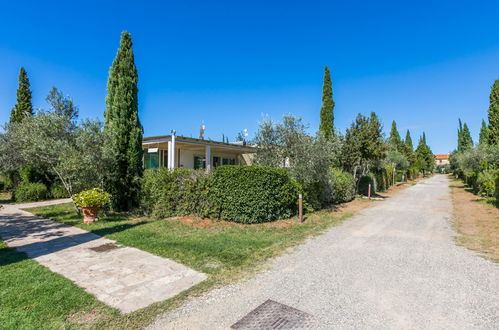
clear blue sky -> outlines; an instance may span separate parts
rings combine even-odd
[[[15,99],[19,66],[25,66],[31,81],[35,107],[46,107],[44,99],[53,84],[79,104],[81,117],[102,117],[105,104],[107,73],[117,50],[121,30],[128,30],[133,36],[136,62],[139,72],[139,109],[146,136],[166,134],[174,127],[182,135],[197,137],[201,121],[207,126],[206,136],[220,140],[222,133],[232,138],[245,127],[253,135],[264,113],[277,120],[286,112],[301,116],[314,133],[318,127],[324,64],[328,65],[332,72],[336,127],[344,131],[358,113],[378,112],[388,132],[392,119],[397,121],[402,137],[409,127],[415,144],[424,129],[429,143],[435,153],[445,153],[455,148],[458,116],[468,123],[476,141],[482,117],[486,118],[490,86],[499,75],[499,1],[268,1],[115,1],[25,1],[0,1],[0,124],[7,120]]]

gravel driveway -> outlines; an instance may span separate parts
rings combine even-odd
[[[267,270],[246,281],[214,290],[200,297],[194,298],[175,311],[161,316],[151,325],[151,329],[227,329],[252,310],[269,299],[288,305],[310,314],[315,318],[315,323],[305,327],[327,329],[363,328],[390,329],[499,329],[499,271],[497,265],[462,247],[456,246],[452,237],[455,233],[449,223],[452,212],[448,178],[442,175],[438,175],[399,192],[397,195],[361,212],[338,227],[334,227],[321,236],[311,239],[291,252],[272,261]]]

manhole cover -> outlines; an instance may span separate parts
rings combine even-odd
[[[96,252],[102,252],[112,250],[118,248],[118,246],[114,244],[110,243],[109,243],[107,244],[106,244],[90,248],[92,250]]]
[[[289,306],[271,300],[267,300],[236,323],[230,327],[234,329],[254,330],[259,329],[295,329],[306,328],[308,323],[312,321],[312,316],[306,313]]]

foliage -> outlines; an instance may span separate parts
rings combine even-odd
[[[285,169],[265,167],[247,166],[220,166],[214,172],[212,190],[215,205],[216,205],[220,218],[237,222],[250,223],[272,221],[278,219],[288,218],[296,214],[297,208],[297,199],[299,190],[299,186],[290,177]]]
[[[364,175],[362,176],[361,176],[358,182],[358,193],[361,195],[368,196],[369,190],[369,185],[371,185],[371,195],[374,195],[376,191],[375,185],[375,181],[371,175]]]
[[[489,134],[488,139],[488,143],[492,145],[499,145],[499,79],[496,79],[492,87],[490,95],[490,103],[488,111],[488,120],[489,124],[488,129]]]
[[[335,104],[333,100],[332,93],[332,86],[329,68],[326,66],[324,70],[324,77],[322,97],[322,106],[320,112],[320,125],[319,130],[323,136],[327,139],[334,135],[334,108]]]
[[[74,104],[72,99],[69,97],[64,97],[63,93],[54,86],[53,86],[51,90],[46,98],[46,102],[50,104],[51,108],[50,110],[55,113],[67,118],[72,118],[74,119],[78,117],[78,107]]]
[[[69,198],[70,196],[64,186],[60,184],[54,184],[50,189],[50,197],[56,199]]]
[[[337,166],[341,145],[341,141],[338,135],[334,135],[327,138],[319,133],[315,138],[306,134],[306,127],[299,118],[287,114],[281,123],[268,120],[262,121],[253,142],[258,146],[255,158],[255,164],[263,166],[286,168],[290,175],[303,186],[305,202],[310,210],[320,208],[330,202],[329,198],[328,175],[329,168]]]
[[[396,150],[392,149],[387,152],[387,155],[384,161],[385,164],[390,166],[391,167],[395,166],[397,170],[404,170],[404,171],[408,169],[410,164],[405,154]]]
[[[332,198],[331,199],[333,203],[342,203],[350,201],[355,198],[355,181],[353,177],[350,173],[344,171],[338,168],[332,168],[329,173],[329,182],[331,189]]]
[[[22,183],[16,187],[14,195],[15,196],[15,200],[19,202],[36,201],[44,200],[48,198],[48,189],[44,184],[40,183]]]
[[[69,195],[96,186],[101,186],[103,178],[106,174],[105,167],[106,159],[101,151],[104,143],[104,137],[101,131],[101,122],[87,120],[77,125],[74,119],[60,114],[40,110],[36,116],[26,117],[21,123],[8,123],[5,134],[0,135],[0,169],[4,171],[13,170],[27,166],[43,168],[51,174],[56,175],[67,191]]]
[[[499,170],[496,170],[495,179],[495,192],[496,206],[499,207]]]
[[[495,190],[495,182],[496,170],[485,170],[478,173],[476,181],[477,191],[480,195],[490,197],[494,196]]]
[[[182,216],[193,215],[201,217],[211,217],[214,213],[214,207],[211,200],[210,191],[212,180],[212,173],[201,170],[200,171],[177,168],[173,170],[169,170],[164,168],[146,170],[144,174],[142,198],[141,206],[144,212],[157,218],[162,218],[174,216]]]
[[[390,149],[395,150],[400,152],[404,152],[405,148],[403,141],[402,141],[398,131],[397,128],[395,120],[393,122],[392,120],[392,125],[389,138],[388,139],[388,143],[390,147]]]
[[[343,145],[341,159],[342,167],[351,173],[356,178],[358,174],[365,175],[371,171],[384,158],[386,150],[386,146],[383,139],[382,126],[374,112],[367,118],[360,114],[346,131],[345,139]]]
[[[86,207],[97,207],[101,208],[109,203],[111,195],[100,188],[94,188],[92,189],[86,190],[76,194],[72,195],[72,199],[77,206],[81,208]]]
[[[21,67],[19,74],[19,83],[17,91],[17,102],[11,112],[10,122],[14,123],[15,122],[17,123],[23,121],[25,117],[33,115],[32,98],[32,94],[30,88],[30,82],[24,67]]]
[[[416,149],[416,163],[415,165],[421,173],[422,172],[424,176],[426,172],[431,172],[433,169],[435,164],[434,155],[429,147],[426,143],[425,135],[423,132],[423,137],[421,138]]]
[[[481,145],[488,144],[489,136],[488,129],[487,125],[484,120],[482,120],[481,129],[480,128],[479,139],[479,145]]]
[[[411,136],[409,130],[407,130],[406,135],[404,142],[405,147],[404,149],[404,153],[409,163],[409,166],[412,167],[415,165],[416,161],[416,154],[415,154]]]
[[[138,90],[137,86],[138,78],[137,70],[134,61],[131,35],[127,32],[123,32],[121,36],[120,47],[110,69],[108,78],[104,129],[108,138],[106,145],[106,152],[110,161],[109,174],[106,178],[105,187],[112,195],[112,207],[116,210],[128,210],[139,204],[140,184],[143,174],[142,153],[142,141],[143,131],[138,114]]]
[[[458,151],[464,151],[468,149],[473,147],[473,141],[468,127],[466,123],[465,122],[463,127],[462,123],[460,118],[459,120],[458,137]]]

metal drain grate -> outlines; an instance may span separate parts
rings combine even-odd
[[[118,246],[114,244],[110,243],[108,243],[106,244],[90,248],[92,250],[96,252],[102,252],[112,250],[118,248]]]
[[[306,313],[292,307],[270,300],[268,300],[256,308],[236,323],[231,326],[232,329],[244,330],[277,329],[292,329],[307,328],[307,324],[312,321],[312,316]]]

